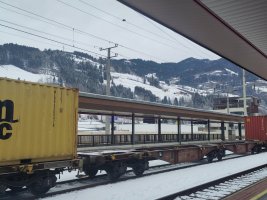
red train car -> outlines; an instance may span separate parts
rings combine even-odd
[[[265,142],[267,142],[267,116],[247,116],[249,117],[245,117],[245,124],[246,136],[246,140],[257,140]]]

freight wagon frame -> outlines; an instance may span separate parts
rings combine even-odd
[[[200,160],[207,156],[209,163],[215,158],[221,160],[227,149],[239,154],[244,154],[248,152],[260,152],[264,141],[235,141],[231,142],[221,141],[210,141],[200,144],[178,144],[171,145],[156,144],[152,147],[136,147],[132,145],[130,149],[122,150],[112,149],[114,146],[107,150],[77,152],[77,127],[78,103],[80,113],[96,113],[112,115],[122,115],[134,117],[139,116],[174,118],[178,120],[182,117],[195,120],[215,120],[222,123],[229,122],[242,123],[244,117],[181,107],[169,106],[158,104],[90,94],[80,93],[75,89],[66,88],[0,78],[0,193],[5,192],[7,188],[15,192],[26,186],[35,195],[43,194],[56,184],[56,175],[63,171],[78,168],[93,178],[99,170],[106,170],[110,179],[115,180],[126,172],[127,167],[131,167],[136,175],[140,176],[148,167],[148,160],[161,159],[171,163],[188,162]],[[159,122],[159,133],[160,134],[161,127]]]
[[[108,146],[99,151],[100,147],[94,148],[78,148],[79,152],[78,154],[84,161],[84,170],[87,175],[94,177],[98,170],[105,170],[110,178],[114,180],[126,172],[127,167],[131,167],[136,175],[142,175],[145,170],[148,169],[148,160],[160,159],[173,164],[184,162],[189,162],[198,161],[202,159],[206,156],[209,162],[216,158],[220,161],[225,154],[225,149],[237,154],[260,153],[264,143],[257,141],[241,141],[241,125],[245,119],[242,116],[225,114],[211,111],[209,112],[201,110],[146,102],[138,101],[85,93],[80,93],[79,98],[79,113],[88,114],[107,115],[111,116],[111,145],[114,145],[114,116],[124,116],[132,118],[132,126],[131,145],[125,146]],[[138,148],[139,145],[135,145],[133,138],[135,137],[135,117],[149,117],[158,119],[158,136],[159,144],[149,145],[144,145]],[[194,141],[190,144],[181,144],[181,119],[191,121],[191,125],[195,122],[201,121],[206,123],[208,127],[208,141],[196,144],[198,142]],[[160,144],[162,136],[161,131],[161,118],[168,119],[172,119],[177,120],[177,143],[172,145],[168,144]],[[235,141],[225,141],[225,123],[238,123],[239,140]],[[218,141],[210,141],[210,122],[217,123],[221,123],[221,136],[222,140]],[[193,138],[193,131],[190,136]]]
[[[159,159],[173,164],[198,161],[202,160],[207,157],[208,162],[212,162],[215,158],[221,161],[225,155],[225,151],[228,150],[236,154],[244,155],[250,152],[253,154],[261,152],[262,143],[254,141],[227,141],[222,142],[213,142],[200,144],[174,145],[164,145],[158,144],[154,147],[141,148],[120,150],[114,150],[94,152],[78,152],[79,157],[83,160],[83,170],[89,177],[93,177],[97,174],[98,170],[105,170],[111,180],[115,180],[125,173],[127,168],[128,167],[132,168],[135,175],[140,176],[149,168],[149,161]]]

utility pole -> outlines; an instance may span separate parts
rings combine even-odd
[[[247,101],[246,94],[246,86],[245,73],[245,69],[243,69],[243,97],[244,101],[243,99],[244,111],[244,116],[247,116],[247,108],[246,99]]]
[[[110,60],[112,57],[116,57],[117,56],[117,52],[114,56],[111,56],[111,49],[114,48],[118,47],[118,44],[115,44],[114,46],[106,48],[100,48],[100,51],[107,50],[107,57],[106,74],[107,81],[106,86],[106,95],[109,96],[110,96],[110,79],[111,81],[110,72]],[[105,124],[106,124],[105,132],[107,135],[110,134],[110,117],[108,116],[106,116],[106,120]]]
[[[231,113],[229,111],[229,88],[227,91],[227,114]]]

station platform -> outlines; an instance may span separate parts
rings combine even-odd
[[[103,146],[85,147],[78,147],[77,151],[80,152],[95,152],[111,150],[113,151],[116,150],[129,150],[147,148],[160,147],[164,148],[165,147],[175,146],[182,145],[201,145],[205,144],[205,145],[217,143],[221,143],[223,141],[221,140],[212,140],[210,141],[200,141],[182,142],[181,144],[178,142],[166,143],[162,143],[144,144],[126,145],[113,145]],[[229,142],[231,141],[226,141]]]
[[[267,200],[267,178],[265,178],[265,179],[261,181],[256,183],[253,185],[238,192],[237,192],[230,196],[224,199],[225,200]]]

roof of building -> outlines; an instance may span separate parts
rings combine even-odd
[[[79,93],[79,113],[98,114],[110,114],[126,116],[132,116],[133,112],[137,117],[144,117],[149,116],[165,118],[177,118],[177,117],[193,119],[209,120],[235,122],[243,122],[244,118],[242,116],[222,113],[213,111],[208,111],[199,109],[191,108],[160,104],[161,103],[154,103],[129,99],[100,95],[93,94],[87,93]]]

